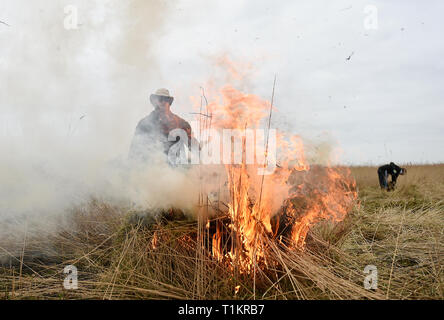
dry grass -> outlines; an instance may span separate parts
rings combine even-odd
[[[5,299],[249,299],[443,299],[443,277],[444,165],[408,166],[408,175],[399,178],[398,189],[390,194],[379,190],[375,167],[353,167],[352,172],[357,181],[360,202],[342,223],[335,225],[328,222],[319,224],[310,231],[305,251],[294,250],[268,240],[268,267],[258,266],[254,287],[252,275],[232,272],[226,263],[217,261],[204,251],[196,240],[197,221],[185,219],[159,222],[155,224],[147,223],[146,219],[137,219],[124,208],[115,208],[93,200],[88,206],[73,211],[71,226],[49,237],[28,239],[23,247],[23,255],[0,268],[0,294]],[[71,263],[79,269],[79,290],[63,290],[63,268]],[[378,290],[367,290],[363,288],[364,267],[371,264],[378,268]],[[28,252],[47,252],[44,256],[30,258]],[[48,251],[48,242],[52,248]]]

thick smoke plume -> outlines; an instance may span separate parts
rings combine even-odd
[[[163,17],[169,8],[165,1],[64,1],[58,2],[38,1],[18,3],[12,0],[1,3],[2,17],[8,20],[10,27],[0,29],[0,112],[0,247],[14,255],[21,247],[24,232],[37,234],[54,232],[54,220],[59,221],[72,207],[89,201],[92,197],[137,208],[172,207],[190,208],[195,200],[193,179],[161,162],[132,172],[127,163],[128,150],[136,123],[153,109],[148,100],[149,95],[159,84],[159,79],[152,79],[156,72],[156,60],[152,52],[153,44],[163,28]],[[66,29],[64,23],[71,10],[65,10],[69,4],[77,10],[78,26],[74,29]],[[5,239],[18,247],[6,248]]]
[[[198,199],[199,185],[205,184],[210,198],[223,182],[224,168],[219,167],[216,180],[213,172],[200,181],[195,170],[183,170],[173,169],[163,161],[164,154],[151,152],[153,162],[148,166],[132,168],[127,158],[129,148],[137,122],[152,110],[149,100],[149,94],[170,80],[162,78],[155,47],[157,41],[162,38],[166,18],[171,7],[163,1],[90,1],[82,0],[53,3],[41,0],[30,3],[20,3],[10,0],[2,3],[1,14],[7,17],[10,27],[0,29],[0,42],[7,44],[0,47],[0,168],[0,255],[17,255],[22,249],[25,237],[55,233],[73,207],[80,206],[94,198],[127,208],[146,211],[176,207],[188,212],[192,212]],[[231,83],[244,92],[255,92],[248,80],[252,65],[234,65],[225,54],[210,61],[212,68],[204,73],[213,77],[204,85],[209,100],[217,98],[219,86]],[[329,143],[312,148],[310,160],[326,163],[329,158]],[[181,82],[175,85],[172,92],[182,90],[194,95],[194,100],[202,102],[198,85],[194,92],[190,92],[190,84]],[[74,8],[77,12],[77,28],[67,29],[65,23]],[[283,127],[284,122],[278,112],[273,118],[272,127]],[[275,212],[283,201],[277,201]],[[188,112],[200,110],[193,110],[190,102]],[[172,110],[177,112],[176,101]]]

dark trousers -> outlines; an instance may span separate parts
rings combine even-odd
[[[378,174],[380,187],[383,189],[388,189],[388,174],[387,170],[379,170],[378,168]]]

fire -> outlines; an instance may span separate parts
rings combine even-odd
[[[152,238],[151,243],[152,250],[153,249],[157,249],[159,242],[158,236],[156,231],[155,231]]]
[[[217,223],[216,228],[216,232],[213,236],[212,243],[212,254],[218,261],[222,261],[223,257],[223,254],[221,248],[221,234],[220,225],[221,224]]]
[[[284,242],[296,249],[304,249],[309,230],[321,220],[342,221],[355,202],[356,198],[354,183],[345,169],[328,166],[310,165],[307,160],[304,143],[300,136],[288,134],[277,130],[276,137],[276,150],[267,150],[267,145],[258,150],[256,145],[256,160],[261,157],[267,160],[276,155],[277,167],[271,175],[258,175],[258,170],[267,166],[267,161],[250,163],[246,162],[246,128],[264,128],[271,109],[270,103],[255,95],[244,93],[227,84],[220,90],[219,95],[208,102],[206,114],[211,116],[211,120],[204,119],[214,129],[236,129],[242,144],[242,163],[223,164],[226,183],[221,185],[228,189],[226,198],[228,223],[229,245],[223,239],[223,232],[220,222],[216,223],[216,228],[211,240],[211,255],[219,261],[227,261],[232,267],[248,273],[258,265],[268,265],[267,252],[267,244],[269,240]],[[266,127],[264,145],[270,128]],[[208,134],[203,136],[210,142],[212,137]],[[256,142],[259,137],[255,136]]]
[[[291,196],[289,200],[291,204],[289,208],[290,214],[294,216],[298,209],[292,200],[302,197],[308,197],[315,200],[310,201],[307,207],[300,217],[292,226],[291,237],[291,242],[294,246],[301,247],[305,245],[306,236],[309,230],[313,225],[322,220],[331,220],[335,222],[339,222],[343,220],[354,203],[357,195],[356,195],[354,182],[347,176],[347,173],[341,173],[339,169],[331,168],[324,168],[326,169],[317,168],[318,171],[322,171],[322,177],[316,181],[302,185]],[[317,188],[308,192],[308,187],[314,184]]]
[[[235,295],[237,295],[240,289],[240,285],[237,285],[235,288]]]

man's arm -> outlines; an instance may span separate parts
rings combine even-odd
[[[394,163],[392,170],[393,171],[392,176],[392,181],[396,183],[396,181],[401,172],[401,168],[395,164]]]
[[[147,149],[148,138],[151,131],[151,127],[148,124],[147,118],[145,118],[140,121],[136,127],[134,135],[130,146],[129,155],[128,155],[130,159],[139,159],[139,160],[143,159],[145,149]]]
[[[187,133],[188,139],[188,144],[190,145],[192,138],[192,136],[191,127],[189,123],[185,121],[184,125],[184,129]]]
[[[192,132],[190,124],[185,120],[183,120],[181,128],[186,131],[188,139],[187,144],[188,149],[191,150],[192,141],[196,139],[192,136]]]

